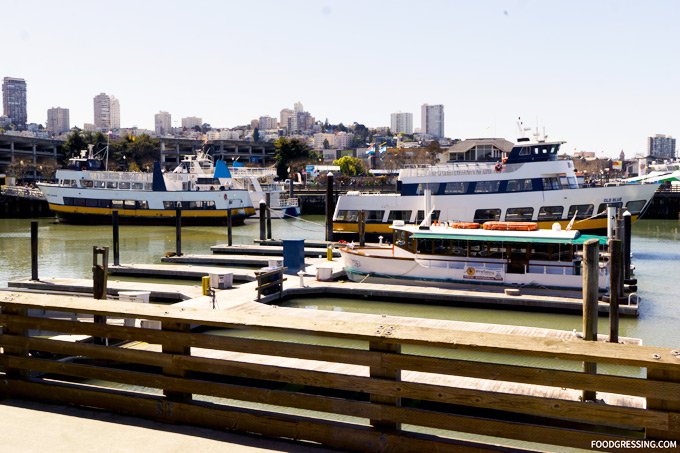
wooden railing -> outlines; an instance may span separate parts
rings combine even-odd
[[[276,309],[254,313],[243,310],[233,312],[70,298],[51,301],[47,295],[42,302],[6,297],[0,301],[2,333],[0,392],[10,397],[27,397],[112,410],[165,421],[231,429],[316,442],[336,448],[369,451],[473,451],[493,445],[455,439],[459,432],[497,438],[496,444],[508,444],[508,439],[587,449],[630,442],[662,442],[671,447],[680,439],[680,361],[676,351],[664,348],[601,342],[460,331],[435,322],[417,325],[411,320],[379,316],[351,317],[345,314]],[[596,392],[607,392],[646,398],[646,408],[546,397],[457,385],[457,376]],[[516,357],[555,359],[562,361],[599,363],[633,367],[635,377],[595,374],[531,366],[434,357],[441,349],[419,349],[418,355],[406,353],[401,348],[427,347],[502,354],[516,363]],[[323,346],[296,341],[250,339],[216,335],[205,330],[225,328],[312,335],[345,343],[353,339],[355,346]],[[109,339],[103,344],[81,343],[28,335],[28,329]],[[160,321],[161,330],[119,325],[126,318]],[[101,380],[130,386],[126,389],[102,386]],[[62,312],[60,320],[41,317],[44,312]],[[90,322],[95,315],[100,323]]]

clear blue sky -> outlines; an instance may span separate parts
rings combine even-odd
[[[646,151],[646,137],[655,134],[680,135],[678,74],[680,1],[340,1],[145,1],[0,1],[3,23],[0,75],[25,78],[28,86],[28,121],[45,124],[48,107],[69,107],[73,126],[93,121],[93,97],[102,91],[120,99],[122,127],[153,128],[153,115],[161,110],[171,112],[174,126],[185,116],[198,116],[215,127],[234,127],[263,115],[278,116],[280,110],[300,101],[317,120],[346,123],[359,122],[371,127],[389,125],[390,114],[398,110],[414,113],[414,126],[419,128],[421,104],[445,104],[445,134],[451,138],[498,137],[516,140],[516,118],[521,117],[528,126],[544,125],[550,138],[567,140],[566,151],[595,151],[598,155],[615,156],[623,149],[627,156]]]

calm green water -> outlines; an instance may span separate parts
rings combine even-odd
[[[621,336],[641,338],[646,345],[671,347],[680,347],[680,290],[677,285],[680,280],[680,222],[676,220],[642,220],[634,224],[632,248],[641,301],[639,319],[621,318],[620,331]],[[382,302],[363,300],[321,298],[317,299],[295,299],[286,301],[285,306],[315,309],[356,312],[529,326],[580,331],[582,326],[580,315],[553,314]],[[110,226],[88,226],[60,224],[49,218],[39,218],[39,277],[56,277],[91,278],[92,246],[112,246],[112,230]],[[0,287],[6,287],[9,280],[30,276],[30,219],[0,219]],[[166,252],[175,250],[175,227],[120,226],[121,263],[160,263],[160,259]],[[300,220],[272,220],[273,238],[324,240],[323,216],[307,216]],[[210,254],[209,246],[227,243],[227,227],[183,227],[182,232],[182,249],[183,253]],[[233,243],[238,244],[251,244],[259,235],[259,222],[255,219],[233,229]],[[599,318],[599,333],[607,333],[608,325],[606,318]]]

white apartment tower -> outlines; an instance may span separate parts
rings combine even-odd
[[[197,126],[201,127],[203,123],[202,118],[196,117],[185,117],[187,118],[182,118],[181,121],[182,128],[189,130],[192,129],[196,126]]]
[[[413,113],[403,113],[399,111],[391,114],[391,124],[390,129],[392,133],[396,134],[398,133],[413,134]]]
[[[303,112],[304,110],[303,105],[298,100],[298,102],[294,104],[294,110],[296,113]]]
[[[94,97],[94,122],[95,128],[103,131],[107,131],[111,129],[111,99],[106,93],[101,93]]]
[[[69,109],[57,107],[58,108],[54,108],[48,109],[47,114],[47,130],[50,135],[59,135],[64,132],[68,132],[70,128]]]
[[[269,116],[261,116],[259,119],[259,129],[262,130],[268,130],[277,129],[277,119]]]
[[[110,110],[111,120],[110,129],[115,130],[120,129],[120,107],[119,100],[112,95],[110,98]]]
[[[440,104],[434,105],[423,104],[421,108],[421,130],[423,134],[430,135],[437,140],[445,137],[444,132],[444,106]]]
[[[161,111],[157,114],[155,114],[155,133],[160,136],[168,134],[171,132],[171,114],[167,112]]]

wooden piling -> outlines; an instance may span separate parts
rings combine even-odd
[[[599,239],[589,239],[584,243],[583,254],[583,262],[584,266],[583,279],[583,339],[587,341],[597,341],[598,301],[598,295],[599,287],[598,283],[599,263]],[[583,373],[597,374],[597,364],[590,362],[583,362]],[[583,390],[583,401],[594,401],[596,398],[596,392]]]
[[[31,221],[31,264],[32,274],[31,281],[39,281],[38,274],[38,221]]]
[[[271,211],[271,195],[268,191],[266,194],[265,192],[265,200],[267,208],[266,213],[266,229],[267,229],[266,233],[267,239],[272,239],[272,234]]]
[[[113,210],[112,213],[113,240],[113,262],[114,266],[120,266],[119,253],[119,221],[118,210]]]
[[[231,208],[230,205],[227,211],[227,219],[228,239],[228,246],[232,246],[232,217]],[[231,204],[231,199],[229,203]]]
[[[359,241],[361,247],[365,247],[365,221],[366,213],[363,209],[358,212],[358,219],[357,217],[358,225]]]
[[[333,241],[333,220],[332,222],[334,207],[333,193],[334,177],[330,171],[327,176],[326,206],[326,234],[325,241]]]
[[[609,264],[610,268],[610,277],[609,320],[609,342],[618,343],[619,329],[619,304],[622,293],[622,265],[623,261],[622,256],[622,241],[617,239],[609,239],[608,243],[610,256]]]
[[[401,370],[388,365],[382,361],[379,365],[370,367],[370,377],[396,381],[401,381]],[[394,353],[401,354],[401,345],[377,341],[369,341],[369,349],[371,352]],[[373,403],[397,407],[401,406],[401,398],[374,394],[370,394],[370,402]],[[401,429],[401,424],[378,419],[371,419],[370,422],[373,427],[385,431],[395,431]],[[392,334],[394,327],[384,325],[377,328],[383,331],[387,334]]]
[[[93,265],[92,269],[93,273],[93,299],[106,300],[107,298],[107,287],[108,261],[109,247],[99,247],[93,246]],[[106,324],[106,315],[94,315],[94,323],[99,324]],[[101,337],[94,337],[94,343],[100,345],[106,344],[106,340]],[[98,255],[102,255],[102,265],[98,264]]]
[[[263,200],[261,200],[259,206],[259,211],[260,215],[259,217],[260,223],[260,240],[264,241],[266,238],[266,202]]]
[[[623,239],[623,262],[624,280],[630,280],[631,276],[630,270],[631,264],[630,260],[631,254],[631,239],[632,217],[630,212],[626,210],[623,215],[624,224]]]
[[[181,247],[181,209],[182,209],[179,205],[176,209],[176,255],[178,256],[182,256]]]

